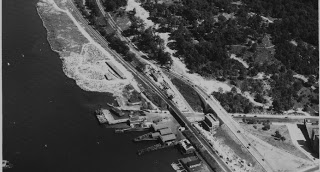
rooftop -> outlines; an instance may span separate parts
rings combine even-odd
[[[172,132],[170,128],[167,128],[159,130],[160,134],[163,135],[171,134]]]
[[[194,156],[189,156],[191,157],[181,158],[180,160],[182,163],[187,164],[189,162],[195,161],[198,160],[198,157]]]
[[[168,128],[168,125],[164,124],[157,124],[159,125],[155,124],[152,124],[153,129],[156,131],[163,129]]]
[[[176,138],[175,134],[167,134],[169,135],[164,135],[160,136],[161,141],[164,142],[175,140]]]

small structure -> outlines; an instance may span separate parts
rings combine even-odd
[[[163,89],[169,89],[170,87],[168,83],[164,80],[165,81],[161,82],[161,84],[163,87]]]
[[[210,114],[206,114],[205,117],[204,121],[203,122],[203,128],[208,131],[210,132],[214,131],[212,130],[219,126],[219,121],[217,120],[216,119],[213,115],[214,114],[208,113]]]
[[[170,99],[174,98],[175,94],[174,93],[171,89],[167,89],[165,92],[168,98]]]
[[[169,134],[167,135],[161,135],[160,138],[161,142],[166,145],[171,145],[176,139],[176,138],[175,134]]]
[[[318,120],[305,119],[304,122],[304,124],[307,130],[308,134],[308,138],[310,141],[310,146],[313,151],[314,152],[318,154],[319,154],[319,124],[318,126],[319,122]]]
[[[172,134],[172,132],[170,128],[167,128],[159,130],[160,135],[163,135]]]
[[[191,144],[189,140],[185,139],[184,139],[180,141],[179,140],[179,145],[183,154],[189,154],[194,152],[195,150],[195,149]]]
[[[311,144],[312,150],[318,154],[319,154],[319,128],[314,128],[312,131]]]
[[[114,107],[113,107],[109,110],[112,112],[121,117],[125,115],[125,113],[123,111],[118,108]]]
[[[190,157],[179,159],[179,163],[180,161],[182,165],[189,171],[197,171],[200,167],[202,164],[201,160],[199,160],[199,158],[195,156],[192,156]]]
[[[144,117],[138,116],[134,116],[130,115],[129,120],[129,125],[132,127],[139,126],[140,128],[141,124],[147,119]]]
[[[156,132],[151,134],[152,138],[157,138],[161,135],[160,134],[159,132]]]
[[[125,79],[126,79],[126,76],[115,66],[112,62],[108,60],[107,62],[106,60],[106,63],[114,72],[120,76],[120,78]]]
[[[152,127],[154,131],[158,131],[162,129],[169,128],[167,125],[163,124],[157,124],[159,125],[155,124],[152,124]]]
[[[163,80],[162,76],[161,76],[160,72],[153,70],[151,72],[151,77],[157,82],[162,82]]]

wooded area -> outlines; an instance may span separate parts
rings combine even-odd
[[[142,3],[143,7],[150,12],[150,18],[154,23],[159,24],[158,28],[145,28],[143,21],[135,16],[136,10],[126,13],[132,23],[129,29],[124,31],[123,35],[131,38],[140,50],[146,53],[150,59],[155,61],[162,65],[169,65],[173,63],[169,54],[164,51],[164,42],[155,32],[170,32],[170,39],[174,41],[168,44],[170,48],[176,50],[175,56],[182,60],[190,71],[205,76],[228,82],[244,91],[250,91],[253,95],[256,102],[266,103],[265,96],[272,97],[273,103],[270,109],[278,112],[291,109],[295,100],[301,99],[297,93],[303,86],[309,88],[313,85],[318,88],[319,73],[318,52],[318,0],[244,0],[236,3],[231,0],[181,0],[183,1],[168,4],[164,3],[156,3],[149,1]],[[110,42],[110,46],[118,52],[124,55],[126,60],[130,61],[135,55],[128,53],[128,46],[111,33],[107,33],[105,28],[106,22],[100,14],[94,0],[89,0],[83,5],[81,0],[75,0],[81,12],[100,33]],[[226,94],[217,93],[218,98],[225,102],[231,112],[247,112],[251,109],[248,100],[234,93]],[[114,11],[127,4],[126,0],[104,0],[103,4],[107,11]],[[249,69],[236,60],[230,58],[230,53],[235,50],[234,44],[243,47],[235,54],[249,63]],[[271,76],[267,79],[263,79],[263,83],[268,84],[271,88],[265,89],[261,82],[252,80],[259,72]],[[296,73],[304,75],[310,79],[305,83],[293,77]],[[270,41],[265,41],[266,37],[270,37]],[[311,102],[319,102],[318,98]]]

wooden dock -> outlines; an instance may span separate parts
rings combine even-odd
[[[144,141],[149,141],[152,140],[150,141],[154,140],[153,141],[158,139],[153,137],[152,136],[152,132],[150,132],[148,133],[135,138],[134,139],[135,142]]]
[[[135,128],[127,127],[129,128],[125,128],[117,129],[116,128],[115,133],[122,133],[132,131],[146,131],[150,129],[148,128],[144,128],[138,127],[140,128]]]
[[[138,150],[137,154],[140,155],[144,154],[148,152],[155,151],[162,149],[168,148],[172,147],[176,145],[176,143],[173,143],[169,145],[163,145],[159,143],[157,144],[152,146],[144,149]]]
[[[129,120],[128,118],[122,119],[117,119],[117,120],[113,118],[113,117],[110,111],[106,109],[102,109],[102,112],[106,119],[108,124],[113,124],[124,123],[128,121]]]

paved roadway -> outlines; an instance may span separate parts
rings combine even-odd
[[[229,115],[234,115],[234,117],[239,117],[237,116],[242,117],[244,116],[249,117],[264,118],[277,119],[295,119],[300,120],[304,119],[319,120],[319,117],[317,116],[313,116],[297,115],[277,115],[261,114],[245,114],[233,113],[235,114],[231,114]]]
[[[170,72],[165,72],[176,77],[177,77],[193,88],[207,103],[215,112],[217,115],[238,139],[242,144],[248,151],[266,171],[274,171],[270,164],[268,162],[264,161],[264,158],[255,147],[249,145],[250,142],[247,139],[243,134],[245,131],[237,122],[233,120],[232,116],[227,113],[220,104],[212,95],[208,95],[202,88],[194,84],[188,79],[176,73]]]
[[[217,100],[211,95],[210,96],[206,94],[206,93],[203,89],[198,86],[194,86],[193,88],[199,93],[199,95],[203,97],[214,111],[216,112],[218,116],[235,135],[238,138],[245,148],[247,148],[248,144],[250,143],[241,132],[245,132],[244,131],[237,122],[235,122],[229,114],[225,111]],[[100,10],[103,15],[109,19],[108,21],[111,26],[118,31],[119,35],[122,39],[127,41],[129,43],[128,46],[135,51],[136,46],[131,46],[133,45],[130,40],[127,39],[122,36],[119,30],[121,30],[113,20],[109,13],[106,13],[103,8],[100,2],[100,0],[96,0],[97,3]],[[268,163],[264,161],[264,157],[253,147],[251,149],[247,149],[255,158],[266,171],[274,171]],[[179,113],[176,113],[180,116],[186,124],[190,124],[190,128],[194,133],[197,133],[197,131],[193,131],[194,129],[184,115],[182,115],[178,109],[172,104],[174,108],[172,109],[176,109]],[[136,51],[139,55],[141,53],[137,51]],[[209,149],[211,149],[210,145],[209,144]],[[161,89],[160,92],[162,92]],[[240,133],[237,132],[240,131]],[[157,89],[159,88],[154,88]]]
[[[211,147],[209,143],[198,134],[198,132],[187,119],[174,104],[174,103],[169,100],[164,92],[156,85],[154,83],[149,77],[140,73],[132,66],[127,62],[123,60],[123,58],[118,54],[114,51],[109,48],[106,40],[90,26],[88,25],[88,21],[83,18],[83,17],[75,5],[72,0],[68,0],[68,9],[77,20],[77,21],[81,22],[81,26],[86,28],[85,29],[91,37],[95,40],[104,48],[109,52],[123,65],[139,80],[155,91],[168,105],[177,115],[184,123],[186,128],[190,130],[194,137],[198,139],[203,146],[216,161],[224,171],[231,171],[227,165],[218,157]]]

